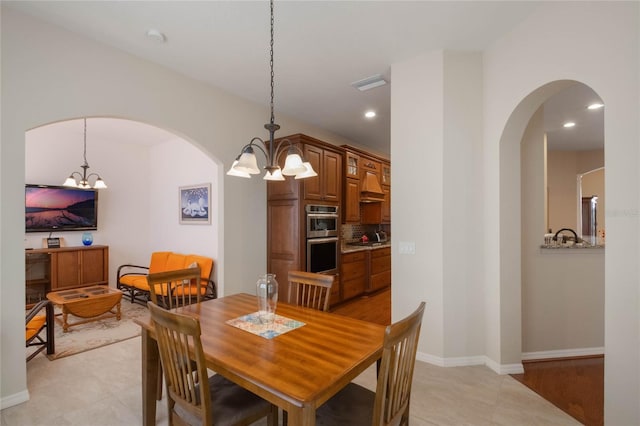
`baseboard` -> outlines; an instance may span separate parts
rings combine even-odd
[[[604,347],[595,347],[591,348],[579,348],[559,350],[542,351],[532,352],[526,352],[522,354],[522,360],[539,360],[557,358],[580,357],[584,356],[603,355],[604,353]]]
[[[417,360],[441,367],[459,367],[466,366],[485,365],[498,374],[502,375],[509,374],[520,374],[524,372],[524,369],[522,363],[500,365],[483,355],[467,357],[454,357],[444,358],[425,353],[418,352],[416,358]]]
[[[4,397],[0,399],[0,409],[4,409],[20,404],[29,400],[29,394],[28,390],[24,390],[24,391],[11,395]]]

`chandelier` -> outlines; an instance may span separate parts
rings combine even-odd
[[[87,176],[87,171],[90,167],[87,162],[86,155],[86,133],[87,129],[86,118],[84,118],[84,154],[83,152],[84,163],[80,166],[83,170],[83,172],[73,171],[63,184],[63,186],[87,189],[92,187],[89,183],[88,179],[94,176],[97,178],[92,188],[99,189],[105,189],[107,186],[100,176],[96,173],[91,173]],[[79,180],[75,178],[76,176],[80,179]]]
[[[255,137],[241,149],[241,153],[234,161],[226,175],[248,178],[253,174],[260,174],[255,153],[256,148],[264,154],[266,161],[264,180],[279,181],[285,180],[284,176],[295,176],[295,179],[300,179],[317,176],[310,163],[303,160],[303,154],[299,147],[294,145],[287,139],[282,139],[276,147],[274,140],[274,133],[281,127],[274,121],[274,69],[273,64],[274,28],[274,1],[270,0],[270,27],[271,31],[270,50],[270,122],[263,126],[269,131],[269,140],[268,144],[259,137]],[[278,164],[278,158],[283,148],[288,150],[283,169]]]

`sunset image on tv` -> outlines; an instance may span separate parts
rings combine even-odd
[[[56,230],[75,230],[96,229],[97,225],[96,204],[97,192],[90,190],[84,190],[72,188],[28,185],[25,189],[25,223],[27,232],[44,232]]]

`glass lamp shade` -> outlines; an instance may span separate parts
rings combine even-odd
[[[240,157],[237,165],[233,168],[238,171],[250,174],[259,174],[260,172],[257,164],[257,160],[253,150],[250,146],[244,150],[244,151]]]
[[[272,173],[267,170],[263,178],[264,180],[273,181],[284,181],[285,179],[280,168],[279,167]]]
[[[316,172],[314,170],[309,162],[304,162],[303,165],[304,165],[306,169],[304,172],[300,173],[295,176],[295,179],[301,179],[318,176]]]
[[[78,187],[83,189],[87,189],[91,188],[91,185],[85,180],[83,180],[77,185]]]
[[[293,176],[306,171],[307,169],[303,164],[302,160],[299,154],[295,153],[290,150],[286,158],[284,167],[282,170],[282,174],[288,176]]]
[[[74,177],[72,175],[68,177],[63,184],[63,186],[70,187],[78,187],[77,183]]]
[[[99,177],[98,177],[94,185],[94,188],[97,189],[106,189],[107,187],[106,183]]]
[[[235,159],[231,167],[226,174],[230,176],[234,176],[238,177],[249,178],[251,177],[249,173],[243,172],[236,169],[236,167],[239,161]]]

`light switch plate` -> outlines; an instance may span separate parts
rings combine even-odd
[[[399,244],[399,254],[409,254],[414,255],[415,253],[415,242],[411,241],[400,241]]]

